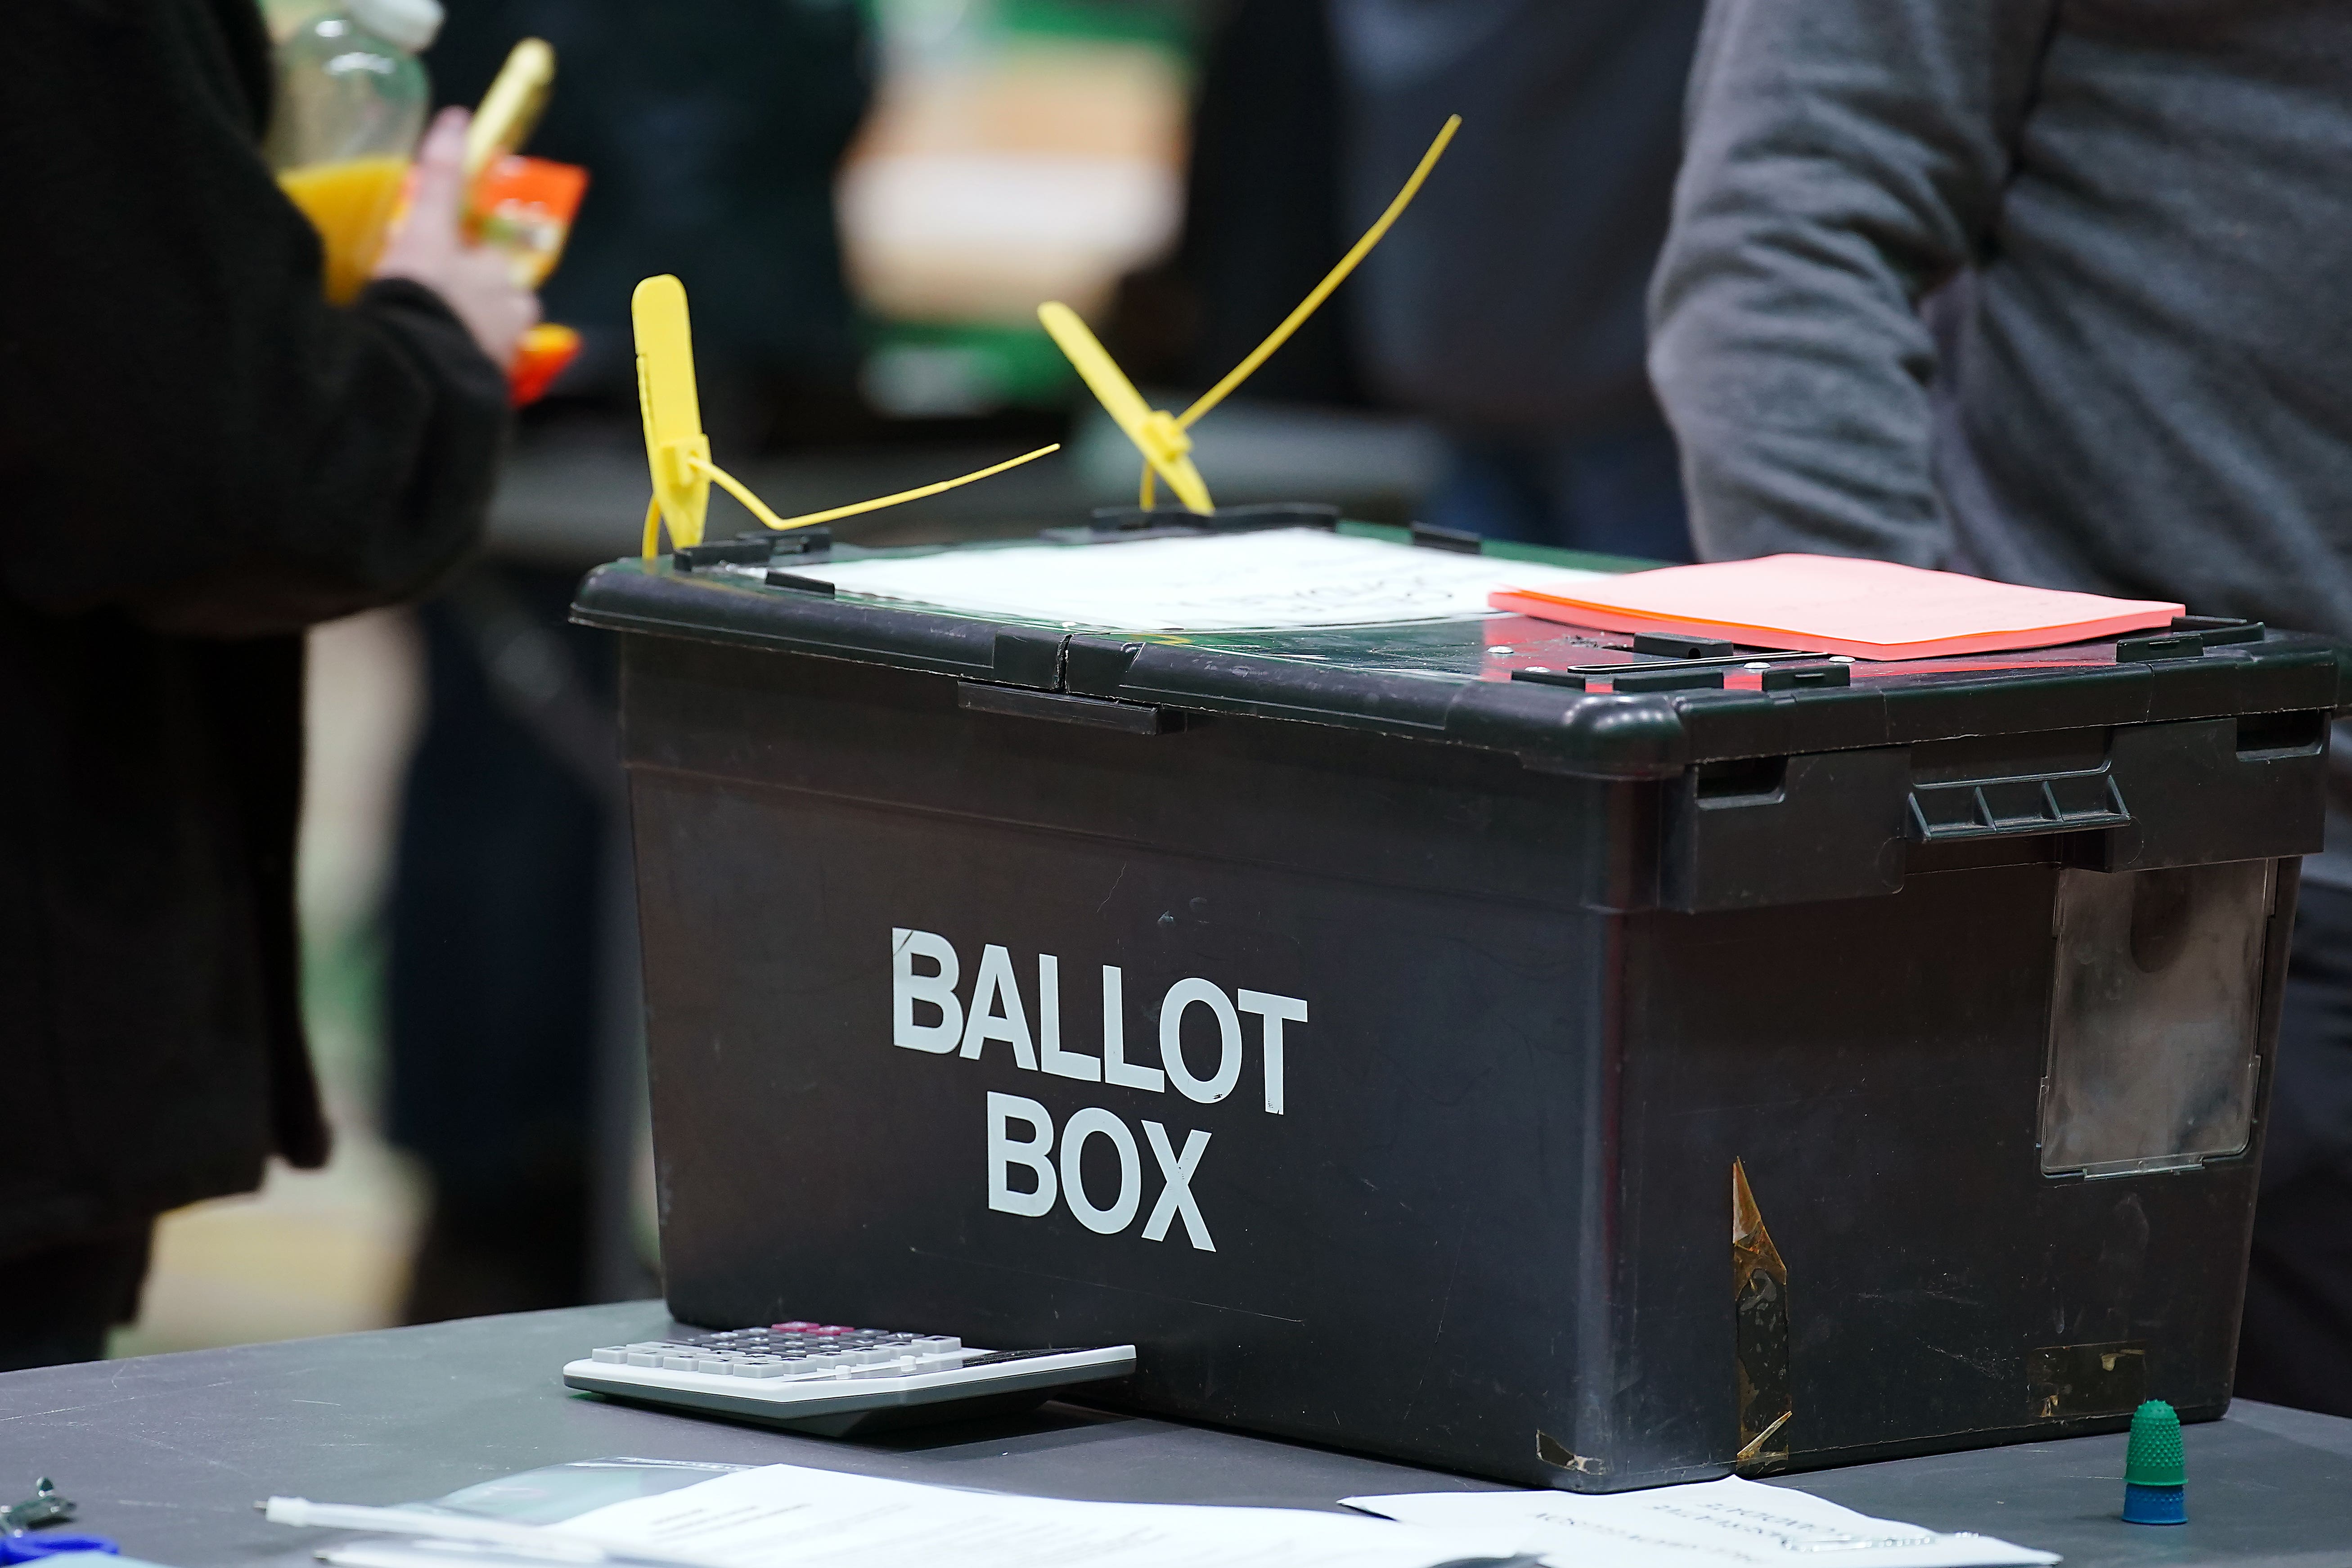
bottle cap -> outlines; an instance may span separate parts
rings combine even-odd
[[[349,14],[362,28],[412,54],[422,52],[433,44],[446,16],[439,0],[348,0]]]
[[[2126,1458],[2126,1482],[2137,1486],[2179,1487],[2185,1486],[2185,1460],[2179,1421],[2176,1411],[2167,1402],[2152,1400],[2139,1405],[2132,1419]]]

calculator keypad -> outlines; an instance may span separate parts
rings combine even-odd
[[[652,1341],[594,1349],[591,1359],[602,1363],[756,1379],[863,1378],[903,1376],[953,1370],[987,1352],[967,1350],[955,1336],[913,1334],[795,1321],[672,1340]]]

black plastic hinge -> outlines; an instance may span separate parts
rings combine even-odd
[[[1760,677],[1761,689],[1767,691],[1842,688],[1851,686],[1851,667],[1844,664],[1826,664],[1814,666],[1782,667],[1765,670]]]
[[[2172,631],[2179,633],[2196,633],[2205,647],[2263,642],[2266,637],[2265,623],[2223,616],[2173,616],[2170,626]]]
[[[1680,659],[1717,658],[1730,658],[1736,651],[1735,645],[1727,640],[1712,639],[1657,634],[1635,634],[1633,642],[1633,651],[1641,654]]]
[[[2117,663],[2194,658],[2202,657],[2204,646],[2201,634],[2193,632],[2167,632],[2118,638],[2115,645],[2115,658]]]
[[[771,569],[765,575],[764,581],[768,586],[830,596],[835,595],[836,590],[833,584],[822,580]]]
[[[1483,552],[1483,540],[1480,535],[1467,531],[1413,521],[1409,528],[1410,541],[1412,544],[1463,553],[1478,554]]]
[[[830,528],[824,525],[812,525],[769,534],[772,555],[805,555],[829,552],[834,542]]]
[[[1174,732],[1185,727],[1182,712],[1156,706],[1057,692],[960,680],[958,684],[959,706],[965,710],[1045,721],[1136,735],[1158,735]]]
[[[1608,672],[1551,669],[1537,667],[1512,670],[1511,680],[1586,690],[1605,683],[1610,694],[1643,694],[1685,689],[1723,689],[1726,679],[1721,668],[1679,668],[1668,667],[1627,671],[1621,667]]]
[[[1719,668],[1669,668],[1621,674],[1611,677],[1612,691],[1619,694],[1648,693],[1686,689],[1722,689],[1725,686],[1725,672]]]
[[[1061,634],[1023,630],[999,630],[994,636],[992,652],[992,679],[1003,684],[1051,691],[1061,686],[1066,637]]]
[[[1129,669],[1145,646],[1139,642],[1113,642],[1100,637],[1071,637],[1064,657],[1062,687],[1071,692],[1109,698],[1117,697]]]
[[[718,564],[762,564],[781,555],[805,555],[830,551],[833,541],[830,530],[823,525],[779,531],[763,529],[745,531],[730,540],[705,542],[675,550],[671,554],[675,570],[689,571]]]
[[[690,571],[717,564],[758,564],[766,563],[772,554],[772,535],[763,529],[755,533],[748,532],[731,540],[710,542],[677,548],[671,553],[674,566],[677,570]]]

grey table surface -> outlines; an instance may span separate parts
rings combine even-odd
[[[652,1337],[669,1328],[661,1305],[648,1301],[0,1374],[0,1491],[47,1474],[83,1506],[79,1528],[117,1538],[126,1552],[180,1568],[301,1561],[329,1535],[265,1524],[251,1505],[270,1493],[371,1504],[418,1500],[539,1465],[614,1455],[747,1463],[789,1462],[864,1474],[1073,1498],[1330,1508],[1344,1495],[1483,1488],[1486,1481],[1211,1428],[1054,1405],[1023,1419],[942,1427],[853,1445],[632,1408],[563,1390],[557,1371],[593,1345]],[[2224,1420],[2187,1430],[2191,1523],[2170,1530],[2121,1524],[2121,1436],[2012,1447],[1807,1473],[1780,1481],[1874,1515],[1948,1530],[1972,1530],[2060,1552],[2071,1565],[2352,1565],[2352,1422],[2242,1401]]]

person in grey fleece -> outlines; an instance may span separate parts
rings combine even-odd
[[[2190,608],[2352,638],[2352,24],[2341,0],[1714,0],[1698,44],[1671,232],[1652,285],[1650,373],[1680,444],[1695,540],[1707,559],[1793,551],[1868,556],[2031,584],[2182,601]],[[2239,1363],[2240,1394],[2352,1415],[2352,816],[2331,809],[2327,853],[2305,862]]]

